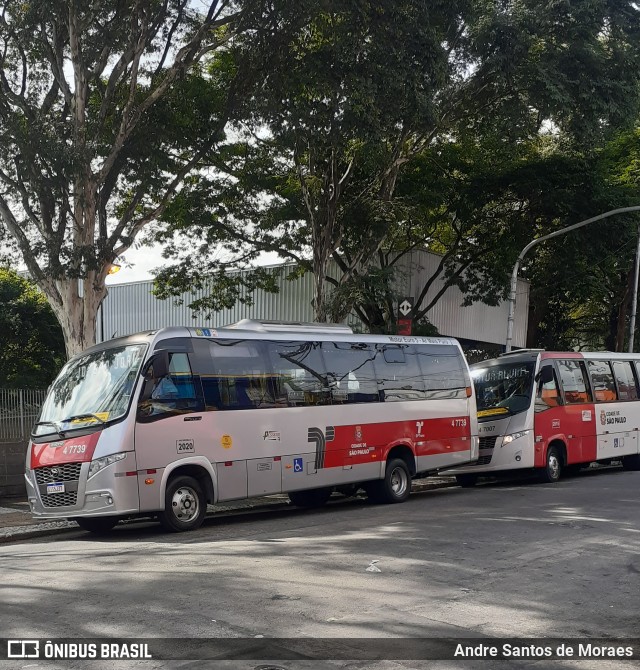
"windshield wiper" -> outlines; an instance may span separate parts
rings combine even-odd
[[[62,431],[61,431],[58,423],[57,422],[47,421],[40,421],[35,423],[35,427],[48,425],[54,427],[56,433],[62,435]]]
[[[70,422],[77,420],[88,419],[92,419],[96,420],[102,424],[105,424],[105,421],[95,414],[91,413],[83,413],[81,414],[74,415],[63,420],[58,423],[62,424]]]
[[[36,423],[35,426],[42,426],[47,425],[55,427],[55,432],[62,437],[65,437],[65,435],[69,430],[73,430],[73,428],[62,429],[61,425],[75,420],[90,419],[100,422],[101,424],[105,424],[106,422],[96,415],[92,413],[81,413],[83,414],[74,415],[61,421],[56,422],[52,421],[41,421]]]

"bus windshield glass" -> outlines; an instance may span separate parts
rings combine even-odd
[[[471,368],[471,373],[476,393],[479,419],[486,418],[496,418],[501,415],[514,414],[527,410],[531,404],[533,387],[534,365],[533,361],[525,362],[507,362],[494,365],[483,366],[479,364]]]
[[[73,359],[67,363],[50,389],[43,407],[39,420],[34,429],[34,436],[70,431],[94,425],[99,425],[123,416],[128,410],[130,397],[136,382],[147,345],[140,344],[106,349]]]

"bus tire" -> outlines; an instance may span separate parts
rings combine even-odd
[[[562,472],[562,458],[559,449],[554,446],[548,447],[546,458],[546,465],[540,470],[540,480],[544,483],[554,483],[560,480]]]
[[[327,503],[332,493],[332,488],[320,488],[316,489],[289,492],[288,496],[292,504],[298,507],[305,508],[315,508],[320,507]]]
[[[478,475],[472,474],[460,474],[455,476],[457,481],[458,485],[464,488],[469,488],[474,487],[477,483],[478,479]]]
[[[119,520],[119,519],[112,517],[82,517],[71,519],[74,521],[84,530],[99,535],[103,535],[108,533],[115,527]]]
[[[384,478],[369,483],[367,487],[368,496],[374,503],[385,503],[389,504],[405,502],[411,493],[411,478],[409,468],[404,460],[398,458],[387,462]]]
[[[207,510],[206,498],[198,480],[190,476],[182,475],[168,481],[165,496],[165,509],[158,514],[160,523],[164,529],[170,532],[179,532],[195,530],[202,524]]]
[[[631,471],[636,471],[640,470],[640,454],[634,454],[622,458],[622,464],[624,469]]]

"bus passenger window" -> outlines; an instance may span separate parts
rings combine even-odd
[[[423,344],[416,344],[415,349],[422,373],[427,398],[436,399],[467,398],[466,388],[472,385],[465,371],[463,355],[456,346],[438,346]]]
[[[567,404],[573,404],[588,403],[592,401],[585,369],[581,361],[571,359],[558,361],[558,368],[560,375],[560,380],[565,400]]]
[[[609,362],[605,361],[596,361],[588,360],[588,366],[593,386],[595,402],[607,402],[617,400],[617,393],[614,379]]]
[[[425,398],[425,383],[416,352],[413,346],[402,344],[377,344],[374,365],[378,382],[380,400],[387,402],[400,401],[421,400]]]
[[[202,383],[207,409],[239,410],[275,407],[273,377],[261,342],[250,340],[221,340],[207,342],[207,356],[203,356],[203,366]],[[203,346],[198,344],[199,349]]]
[[[618,389],[618,395],[620,400],[638,400],[638,390],[630,361],[613,361],[612,364],[614,374]]]
[[[331,342],[323,342],[322,347],[333,404],[375,402],[379,400],[377,384],[373,367],[374,351],[371,345],[357,343]]]
[[[283,342],[278,341],[264,343],[269,355],[275,386],[276,402],[292,406],[327,405],[331,404],[331,395],[320,342],[296,341]]]

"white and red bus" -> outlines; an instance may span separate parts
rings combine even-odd
[[[343,326],[244,321],[225,328],[173,328],[116,339],[89,349],[69,361],[51,387],[31,439],[26,462],[26,482],[32,514],[41,518],[72,518],[88,531],[101,532],[111,529],[121,517],[156,515],[169,531],[191,530],[201,525],[208,504],[285,492],[296,506],[313,506],[325,503],[334,490],[353,491],[362,486],[376,502],[402,502],[409,496],[411,479],[477,459],[477,426],[475,398],[466,361],[457,340],[445,338],[357,335]]]
[[[464,486],[473,486],[480,475],[488,475],[519,469],[537,468],[543,481],[556,482],[564,471],[574,471],[589,463],[619,461],[628,469],[640,469],[640,355],[608,352],[549,352],[538,350],[521,350],[470,366],[478,407],[479,431],[479,459],[475,465],[456,470],[457,481]]]

